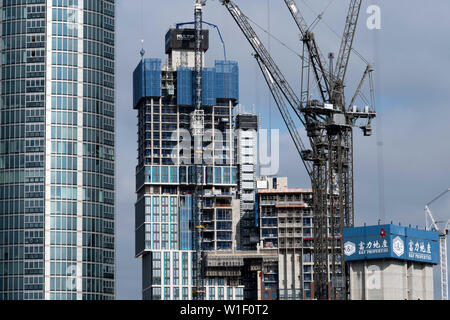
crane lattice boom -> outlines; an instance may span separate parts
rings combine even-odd
[[[353,200],[353,127],[362,121],[366,123],[361,127],[367,136],[371,134],[370,123],[376,115],[375,111],[360,112],[355,108],[346,108],[344,101],[344,89],[343,82],[353,42],[361,1],[352,0],[337,65],[336,73],[339,77],[333,75],[331,62],[328,71],[314,36],[293,0],[284,0],[302,35],[303,48],[301,100],[295,93],[251,26],[249,20],[232,0],[221,0],[223,4],[236,22],[255,52],[255,56],[269,88],[303,162],[310,176],[313,190],[314,240],[314,278],[316,299],[345,299],[348,294],[348,279],[343,261],[343,243],[342,239],[344,227],[352,226],[354,222]],[[286,105],[285,99],[301,123],[306,128],[311,150],[306,149],[298,133],[297,129]],[[321,101],[311,99],[312,91],[311,84],[318,84]],[[359,95],[363,82],[372,69],[368,67],[354,97]],[[304,299],[303,294],[299,298]]]

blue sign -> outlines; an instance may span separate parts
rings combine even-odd
[[[422,230],[394,225],[378,225],[376,226],[371,226],[350,228],[346,228],[344,232],[344,255],[346,261],[356,261],[376,259],[394,259],[412,261],[434,264],[439,264],[439,237],[438,232]]]

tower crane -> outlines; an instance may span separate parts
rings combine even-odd
[[[314,35],[293,0],[284,0],[300,31],[303,48],[302,70],[300,99],[296,94],[251,26],[247,17],[232,0],[220,0],[241,30],[255,52],[254,55],[285,123],[310,177],[313,191],[314,243],[314,270],[315,298],[320,299],[346,299],[348,295],[348,276],[343,259],[343,243],[342,239],[344,228],[354,225],[353,168],[353,127],[360,127],[366,137],[371,135],[371,121],[377,116],[372,103],[361,112],[353,104],[368,76],[372,85],[372,66],[367,67],[350,104],[346,105],[344,91],[345,78],[353,43],[362,0],[351,0],[336,66],[333,72],[333,54],[328,67],[318,46]],[[296,117],[306,129],[310,149],[305,148],[289,109],[293,111]],[[321,101],[311,98],[313,93],[312,83],[317,87]],[[371,98],[373,98],[373,88],[371,87]]]
[[[192,227],[193,245],[195,252],[195,257],[193,265],[193,300],[203,300],[205,295],[203,271],[203,261],[204,255],[202,245],[203,230],[204,226],[202,225],[203,197],[203,147],[204,125],[204,111],[202,107],[202,89],[203,55],[201,47],[202,41],[202,21],[203,7],[206,3],[206,0],[195,0],[194,8],[195,26],[195,62],[194,77],[195,109],[191,116],[191,133],[194,140],[194,166],[195,186],[193,204],[193,216]]]
[[[443,228],[439,228],[438,225],[439,221],[436,221],[431,211],[429,206],[434,202],[439,199],[443,196],[450,191],[450,187],[443,192],[425,205],[426,229],[432,229],[439,233],[440,250],[440,267],[441,289],[441,300],[448,300],[448,280],[447,257],[447,238],[450,221],[450,218],[446,222],[444,221],[445,224]],[[428,225],[428,216],[432,222]]]

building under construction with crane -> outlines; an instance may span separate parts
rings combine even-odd
[[[239,222],[240,203],[237,199],[237,166],[234,159],[233,108],[237,105],[239,97],[238,74],[238,63],[231,61],[216,61],[214,68],[205,68],[203,57],[209,46],[209,30],[202,30],[198,36],[195,29],[177,27],[168,31],[166,35],[166,46],[167,62],[163,65],[160,59],[142,59],[134,72],[134,107],[138,112],[138,164],[136,168],[136,256],[142,257],[143,283],[143,299],[223,299],[238,300],[243,298],[243,286],[227,277],[213,276],[204,278],[203,253],[236,249],[236,226]],[[197,82],[202,84],[201,90],[197,90]]]
[[[166,41],[167,62],[163,65],[159,59],[142,59],[134,73],[134,107],[138,112],[138,165],[136,169],[136,256],[143,258],[143,299],[253,299],[262,297],[257,292],[259,284],[257,276],[279,264],[279,253],[268,250],[258,250],[258,223],[256,205],[256,163],[255,158],[257,121],[255,115],[234,116],[233,109],[239,102],[238,64],[230,61],[216,61],[215,68],[206,68],[204,57],[209,45],[208,32],[202,28],[204,23],[202,14],[206,0],[195,0],[193,28],[181,28],[182,24],[167,32]],[[367,78],[372,82],[372,67],[368,65],[349,103],[344,92],[347,71],[362,0],[351,0],[338,57],[335,62],[333,53],[327,62],[321,52],[314,36],[293,0],[283,0],[301,33],[303,46],[300,93],[294,91],[252,27],[249,20],[236,3],[230,0],[221,0],[222,4],[232,17],[253,49],[255,57],[299,154],[298,162],[304,165],[311,179],[312,197],[308,204],[312,209],[312,242],[314,299],[349,299],[349,275],[343,262],[344,244],[342,240],[344,228],[354,226],[353,167],[353,127],[360,127],[366,136],[371,135],[371,122],[375,115],[372,89],[368,106],[360,110],[355,103]],[[303,270],[299,269],[299,278],[298,299],[303,299]],[[300,137],[297,124],[301,124],[306,130],[309,146]],[[299,250],[295,258],[303,261],[303,250]],[[234,130],[240,130],[241,134],[233,135]]]

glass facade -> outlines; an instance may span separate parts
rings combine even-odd
[[[0,151],[0,299],[53,299],[57,300],[76,299],[114,299],[114,126],[115,106],[114,85],[115,0],[2,0],[0,6],[2,16],[1,41]]]

